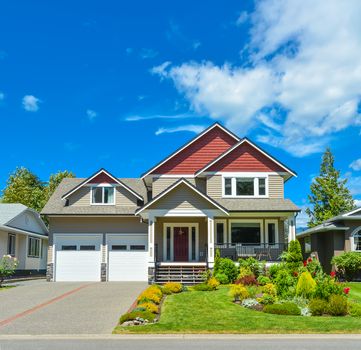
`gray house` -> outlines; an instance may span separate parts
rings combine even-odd
[[[320,261],[326,271],[330,272],[332,268],[331,263],[332,256],[336,256],[344,252],[355,251],[361,252],[361,208],[357,208],[357,209],[334,217],[326,221],[319,225],[302,232],[297,235],[304,253],[306,256],[312,252],[317,253]]]

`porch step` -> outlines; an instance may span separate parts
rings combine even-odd
[[[163,284],[169,282],[178,282],[183,284],[190,285],[198,284],[203,282],[203,273],[207,270],[206,266],[192,265],[170,265],[166,266],[157,266],[156,271],[155,282],[159,284]]]

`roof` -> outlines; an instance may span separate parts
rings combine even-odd
[[[87,179],[83,178],[65,178],[59,185],[43,209],[41,214],[48,215],[54,214],[55,215],[134,215],[136,207],[118,206],[91,205],[87,206],[65,206],[65,201],[61,199],[63,196],[77,186],[83,183]],[[119,180],[134,191],[138,193],[146,200],[147,198],[147,190],[142,180],[138,178],[120,178]]]
[[[288,199],[274,198],[221,198],[216,201],[230,212],[299,212],[300,210],[292,201]]]
[[[228,215],[228,213],[226,209],[216,201],[204,193],[202,192],[187,180],[185,178],[181,178],[166,189],[160,193],[145,205],[141,208],[137,210],[136,214],[138,214],[159,200],[174,189],[182,184],[184,184],[209,202],[214,206],[223,212]]]
[[[301,237],[309,235],[314,233],[332,231],[345,231],[349,229],[348,227],[339,224],[326,222],[321,224],[301,232],[298,235],[297,233],[297,237]]]
[[[148,175],[165,163],[185,149],[203,136],[216,127],[220,128],[222,130],[230,136],[236,141],[240,141],[240,138],[217,122],[216,122],[185,144],[172,153],[166,158],[158,163],[142,175],[141,178],[143,179]]]
[[[19,203],[13,204],[4,203],[0,203],[0,225],[5,225],[10,221],[23,212],[28,209],[28,207],[24,205]]]
[[[204,167],[198,171],[196,172],[195,176],[197,176],[204,172],[208,169],[213,165],[214,165],[229,154],[245,143],[247,143],[251,146],[253,147],[276,164],[285,171],[293,176],[297,176],[296,172],[287,167],[282,163],[257,145],[245,137],[232,147],[231,147],[217,158],[213,160]]]

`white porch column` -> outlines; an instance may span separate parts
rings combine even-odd
[[[296,231],[295,220],[295,216],[293,215],[289,217],[288,220],[289,227],[288,242],[292,242],[291,241],[296,239]]]
[[[214,262],[214,222],[213,218],[208,217],[207,219],[208,237],[208,255],[207,253],[208,259],[208,263],[210,268],[213,268]]]
[[[154,218],[149,218],[148,227],[148,267],[154,267],[155,265],[155,246],[154,242],[155,228],[154,230],[155,225]]]

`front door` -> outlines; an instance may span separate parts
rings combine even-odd
[[[188,261],[188,248],[189,244],[188,235],[189,231],[188,227],[174,227],[174,261],[179,262]]]

